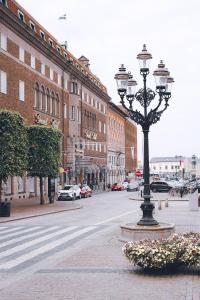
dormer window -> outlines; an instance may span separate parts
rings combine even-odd
[[[44,40],[45,40],[45,36],[44,32],[40,30],[40,37]]]
[[[21,21],[24,22],[24,14],[20,11],[18,9],[18,16]]]
[[[5,0],[0,0],[0,4],[1,3],[6,6],[7,6],[7,1]]]
[[[64,57],[67,58],[67,54],[65,53],[64,52]]]
[[[57,50],[60,54],[60,47],[57,47]]]
[[[31,21],[29,22],[31,30],[35,32],[35,24]]]
[[[50,38],[49,40],[49,44],[52,48],[53,46],[53,42]]]

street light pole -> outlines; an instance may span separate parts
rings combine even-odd
[[[143,78],[143,88],[139,89],[135,94],[135,90],[137,83],[131,74],[126,72],[126,68],[122,64],[119,71],[115,76],[118,89],[118,93],[121,99],[120,103],[127,110],[129,117],[142,127],[144,142],[144,160],[143,167],[144,189],[143,197],[144,201],[141,205],[141,209],[143,213],[141,220],[137,223],[138,225],[149,226],[158,225],[158,222],[153,217],[154,204],[150,201],[151,197],[150,189],[149,156],[149,142],[148,135],[150,126],[160,120],[162,113],[166,110],[169,105],[168,102],[171,96],[171,86],[174,81],[172,77],[169,77],[170,73],[162,61],[158,64],[158,67],[153,74],[156,80],[156,92],[147,87],[146,83],[149,72],[149,63],[152,56],[147,50],[144,44],[142,52],[136,56],[140,63],[140,73]],[[133,102],[134,100],[138,101],[143,108],[144,113],[143,114],[139,111],[133,109]],[[149,106],[154,99],[157,93],[158,97],[158,102],[154,109],[148,109]],[[125,102],[125,95],[127,100],[128,106]],[[161,107],[163,103],[165,107]]]

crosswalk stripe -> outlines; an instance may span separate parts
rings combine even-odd
[[[33,258],[39,255],[49,251],[81,235],[90,231],[94,230],[97,227],[95,226],[90,226],[83,229],[68,235],[53,242],[51,242],[30,252],[20,256],[7,262],[1,263],[0,265],[0,269],[3,270],[8,270],[19,265],[20,264]]]
[[[37,226],[35,227],[26,229],[19,231],[16,233],[12,233],[12,235],[10,234],[11,235],[6,235],[2,237],[0,237],[0,241],[3,240],[4,240],[10,237],[26,233],[32,231],[36,230],[37,229],[41,228],[41,226]],[[0,246],[1,248],[1,243]]]
[[[0,237],[0,241],[10,238],[17,235],[23,234],[27,232],[33,231],[35,228],[37,229],[41,227],[42,226],[37,226],[35,227],[30,228],[26,229],[28,228],[19,231],[10,233],[11,234],[6,234]]]
[[[6,228],[8,227],[2,227],[1,225],[0,230],[0,231],[5,229]]]
[[[52,231],[56,229],[60,228],[60,226],[56,226],[52,227],[42,230],[32,233],[28,234],[24,236],[9,240],[10,241],[6,241],[0,244],[0,250],[3,247],[13,244],[17,242],[22,241],[31,237],[36,237],[34,236],[40,235],[47,232]],[[37,227],[33,228],[36,229],[36,228]]]
[[[7,238],[8,237],[13,236],[9,233],[12,232],[17,232],[19,230],[24,228],[24,226],[19,226],[21,227],[17,227],[6,230],[3,231],[5,232],[1,232],[1,236],[0,240],[4,239],[6,235]],[[17,233],[12,233],[14,235]],[[7,234],[8,232],[9,234],[10,235]]]
[[[6,250],[0,253],[0,258],[2,258],[23,250],[39,243],[45,241],[49,239],[57,236],[63,233],[65,233],[73,230],[77,228],[79,226],[70,226],[70,227],[63,229],[60,230],[49,234],[34,240],[32,240],[23,244],[19,245],[8,250]]]

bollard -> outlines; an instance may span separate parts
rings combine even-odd
[[[161,210],[162,208],[161,204],[161,200],[158,200],[158,210]]]
[[[165,199],[165,207],[169,207],[168,200],[169,199]]]

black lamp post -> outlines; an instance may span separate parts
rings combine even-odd
[[[158,68],[153,72],[156,82],[156,92],[155,92],[146,86],[146,80],[149,73],[149,63],[152,56],[146,49],[146,45],[144,44],[142,52],[136,56],[140,63],[140,73],[143,77],[143,88],[139,89],[135,94],[135,90],[137,83],[131,74],[126,72],[126,68],[122,64],[115,78],[117,83],[118,93],[121,99],[120,103],[127,111],[131,119],[135,121],[137,124],[141,125],[144,137],[144,162],[143,167],[144,189],[143,195],[144,201],[141,205],[143,215],[141,220],[136,224],[146,226],[158,225],[158,222],[153,217],[152,212],[154,208],[154,204],[150,202],[151,195],[150,191],[149,156],[149,146],[148,135],[150,126],[160,120],[162,113],[166,110],[169,105],[168,102],[171,96],[171,86],[174,81],[169,72],[162,61],[158,64]],[[143,114],[139,111],[133,109],[133,104],[134,100],[138,101],[143,108]],[[157,93],[158,97],[157,105],[152,109],[147,108],[155,97]],[[127,100],[128,106],[125,102],[125,95]]]

